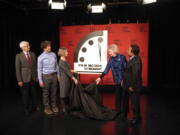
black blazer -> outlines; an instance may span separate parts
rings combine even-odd
[[[134,56],[134,58],[133,58],[130,60],[129,60],[125,69],[123,83],[123,88],[127,90],[128,90],[129,87],[131,87],[135,90],[133,91],[140,91],[142,86],[142,62],[140,57],[138,56]]]

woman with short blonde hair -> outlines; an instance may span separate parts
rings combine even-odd
[[[108,49],[108,50],[112,50],[115,54],[119,52],[119,48],[118,47],[116,44],[111,44]]]
[[[99,77],[99,78],[96,79],[96,82],[98,85],[101,80],[110,70],[111,69],[114,82],[116,86],[115,85],[116,99],[116,108],[117,112],[120,112],[121,108],[122,100],[122,91],[123,75],[125,70],[126,64],[126,60],[125,56],[124,56],[121,54],[119,54],[119,49],[117,45],[115,44],[111,44],[108,49],[108,53],[110,57],[109,61],[104,71]]]
[[[58,56],[63,57],[61,56],[65,56],[67,51],[67,48],[60,48],[58,51]]]

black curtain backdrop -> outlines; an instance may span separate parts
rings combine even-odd
[[[0,68],[1,84],[0,82],[1,87],[1,91],[10,93],[14,91],[18,91],[17,83],[15,75],[15,58],[16,54],[20,52],[19,43],[20,41],[25,40],[29,41],[31,45],[31,50],[36,53],[37,56],[42,52],[40,48],[40,44],[42,40],[48,40],[52,41],[52,49],[56,54],[59,44],[59,34],[58,36],[59,30],[59,23],[60,19],[55,16],[54,17],[52,13],[48,14],[48,12],[43,12],[36,15],[36,13],[30,14],[26,12],[21,11],[14,9],[7,9],[0,13],[2,13],[0,17],[0,38],[1,46],[0,44],[1,49],[0,58],[1,64]]]
[[[0,58],[0,71],[1,81],[0,79],[1,92],[8,92],[18,91],[17,83],[15,75],[15,69],[14,65],[15,59],[15,55],[20,52],[19,43],[20,41],[25,40],[29,41],[31,45],[31,50],[35,52],[37,56],[41,53],[40,46],[40,42],[43,40],[51,40],[53,44],[53,51],[57,52],[59,45],[59,25],[68,25],[99,24],[116,23],[137,22],[138,19],[140,23],[141,22],[149,22],[150,26],[149,56],[149,85],[151,90],[156,92],[160,90],[160,88],[166,89],[174,91],[180,87],[179,56],[179,21],[179,17],[180,5],[176,3],[161,3],[159,4],[143,6],[124,6],[112,8],[108,8],[106,12],[102,14],[87,14],[83,8],[68,8],[64,11],[40,10],[22,10],[11,7],[7,7],[1,3],[0,8],[0,51],[1,49]]]

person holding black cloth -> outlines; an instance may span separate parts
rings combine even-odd
[[[104,71],[100,76],[100,77],[96,79],[96,84],[100,84],[99,83],[104,76],[108,73],[111,68],[112,70],[113,79],[115,83],[116,102],[116,110],[119,114],[121,112],[121,108],[122,100],[122,83],[124,72],[126,65],[126,59],[124,55],[118,53],[119,51],[119,47],[118,49],[117,45],[113,44],[111,45],[110,45],[108,49],[108,53],[110,56],[109,62],[108,63]]]

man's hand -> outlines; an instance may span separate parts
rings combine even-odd
[[[129,87],[129,91],[132,92],[134,91],[132,87]]]
[[[58,81],[60,81],[60,76],[56,77],[58,78]]]
[[[44,83],[43,82],[39,82],[39,85],[42,89],[44,87]]]
[[[19,87],[22,87],[23,86],[23,82],[18,82]]]
[[[102,80],[100,79],[102,78],[97,78],[96,81],[97,86],[100,82]]]

